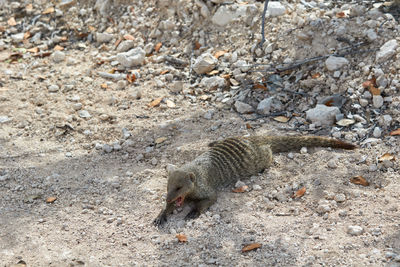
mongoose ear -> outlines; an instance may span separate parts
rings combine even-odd
[[[195,178],[195,174],[193,172],[189,172],[191,173],[188,173],[188,176],[192,183],[193,181],[194,183]]]
[[[178,169],[178,167],[172,164],[167,164],[166,167],[167,173],[169,174],[177,169]]]

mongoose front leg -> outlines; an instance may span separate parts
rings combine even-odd
[[[216,202],[216,194],[213,194],[213,195],[206,199],[198,200],[200,201],[195,202],[195,205],[190,212],[186,215],[185,220],[194,219],[200,216],[200,214],[204,212],[206,210],[213,204]]]
[[[158,227],[163,225],[167,220],[167,215],[171,213],[173,213],[172,212],[174,208],[174,203],[167,203],[166,207],[160,213],[157,217],[153,222],[154,225],[158,226]]]

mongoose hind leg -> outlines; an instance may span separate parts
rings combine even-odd
[[[217,196],[216,198],[216,193],[213,193],[212,195],[205,199],[193,202],[195,203],[194,206],[190,212],[186,215],[185,220],[195,219],[195,218],[199,217],[201,213],[202,213],[206,210],[213,204],[216,202]]]
[[[272,165],[273,158],[272,151],[269,145],[264,145],[259,147],[262,153],[262,158],[259,160],[262,162],[260,172],[261,172],[268,168]]]

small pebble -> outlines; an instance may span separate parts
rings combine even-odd
[[[307,154],[308,150],[307,151],[307,147],[303,147],[300,149],[300,153],[303,154]]]
[[[381,137],[382,132],[380,128],[379,127],[375,127],[373,131],[373,136],[377,138]]]
[[[112,152],[113,148],[113,147],[107,144],[104,144],[102,148],[104,152],[108,153]]]
[[[345,201],[346,200],[346,196],[342,193],[335,195],[334,199],[335,199],[336,202],[341,203]]]
[[[353,236],[358,236],[364,233],[364,229],[361,226],[351,225],[347,227],[347,233]]]

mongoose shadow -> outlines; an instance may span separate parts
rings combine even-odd
[[[271,166],[273,153],[286,152],[299,149],[302,147],[328,147],[345,149],[349,150],[356,149],[355,145],[337,139],[315,136],[251,136],[249,137],[233,137],[225,139],[221,141],[216,141],[209,144],[210,149],[192,161],[178,168],[174,166],[168,169],[168,177],[166,206],[154,221],[155,226],[162,226],[167,220],[167,216],[173,211],[175,207],[181,207],[185,201],[190,202],[193,204],[185,218],[186,220],[197,218],[215,202],[217,198],[217,194],[220,189],[232,184],[241,178],[245,178],[263,171]]]

